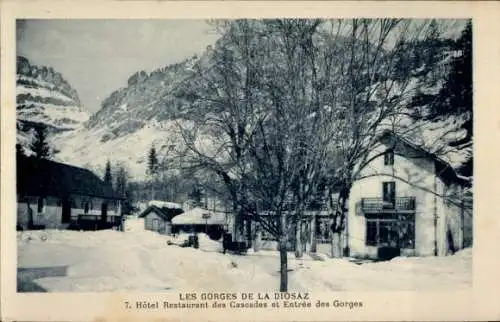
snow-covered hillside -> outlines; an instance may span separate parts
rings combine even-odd
[[[57,158],[61,161],[75,165],[90,168],[99,173],[103,172],[106,163],[109,159],[113,164],[120,163],[125,166],[132,178],[138,180],[144,179],[147,167],[147,156],[153,143],[159,155],[165,155],[177,148],[180,140],[175,134],[178,129],[176,121],[167,121],[159,123],[151,122],[138,129],[107,140],[105,138],[111,135],[112,130],[108,127],[98,128],[88,128],[82,127],[74,131],[63,133],[55,137],[52,142],[61,151],[57,154]]]
[[[23,273],[18,275],[20,287],[26,290],[34,283],[48,291],[57,292],[149,291],[174,292],[191,290],[204,291],[277,291],[279,287],[279,253],[275,251],[261,251],[242,256],[221,253],[219,243],[200,235],[200,249],[186,248],[166,244],[171,238],[146,231],[124,232],[112,231],[84,232],[47,230],[47,231],[18,232],[18,267]],[[466,289],[472,287],[472,249],[466,249],[452,256],[419,258],[396,258],[391,261],[358,265],[346,259],[327,259],[323,261],[316,261],[309,257],[298,260],[289,254],[289,290],[294,291],[377,291],[390,290],[421,291]],[[36,276],[40,269],[60,273],[49,276]]]

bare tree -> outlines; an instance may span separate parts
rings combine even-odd
[[[322,117],[330,151],[329,162],[314,161],[320,166],[321,177],[328,178],[328,194],[331,217],[332,245],[332,257],[342,256],[340,237],[345,228],[347,208],[347,203],[353,183],[360,178],[363,169],[383,153],[372,153],[381,145],[380,137],[386,131],[403,136],[416,131],[423,125],[412,121],[411,115],[413,111],[407,108],[411,99],[416,93],[419,66],[410,65],[417,61],[406,57],[412,54],[412,45],[430,35],[430,31],[435,32],[429,21],[419,21],[395,19],[354,19],[327,21],[319,32],[318,42],[323,42],[326,48],[317,58],[318,64],[317,91],[318,99],[324,107],[315,117]]]
[[[346,206],[352,185],[370,162],[382,154],[373,155],[372,151],[380,144],[380,135],[388,130],[401,135],[415,129],[414,124],[406,121],[411,112],[406,107],[409,99],[413,96],[417,77],[402,59],[410,52],[412,42],[425,38],[430,22],[393,19],[314,20],[286,19],[282,20],[240,20],[219,22],[215,24],[222,36],[210,53],[193,67],[193,75],[179,95],[192,105],[192,112],[184,115],[185,121],[178,123],[185,148],[183,157],[186,167],[202,169],[215,173],[226,188],[236,215],[236,238],[243,239],[243,221],[254,221],[278,239],[280,253],[280,291],[287,291],[287,249],[291,233],[289,229],[291,221],[295,223],[295,244],[296,256],[301,257],[301,224],[306,208],[326,186],[326,196],[331,214],[332,256],[341,256],[340,235],[345,228]]]

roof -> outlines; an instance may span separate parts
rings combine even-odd
[[[215,212],[200,208],[194,208],[172,219],[172,224],[177,225],[224,225],[226,222],[226,214],[221,212]]]
[[[62,197],[71,194],[108,199],[125,199],[113,191],[112,187],[106,184],[97,176],[89,170],[82,168],[66,164],[44,159],[38,160],[34,157],[22,157],[17,160],[17,192],[23,195],[46,196],[57,196]]]
[[[471,182],[465,178],[459,175],[453,167],[441,157],[424,149],[421,147],[412,143],[404,138],[396,134],[388,130],[384,131],[380,138],[382,142],[385,139],[390,137],[395,139],[402,143],[406,146],[416,151],[426,157],[435,161],[436,167],[436,175],[445,180],[449,182],[453,182],[459,184],[463,186],[471,186]]]
[[[151,205],[144,210],[144,211],[139,214],[139,218],[142,218],[153,212],[155,213],[163,219],[169,221],[174,217],[178,215],[183,213],[183,212],[182,208],[171,208],[163,207],[161,208],[154,205]]]
[[[148,204],[148,206],[155,206],[159,208],[174,209],[178,209],[182,210],[183,208],[181,204],[165,201],[155,200],[151,200]]]

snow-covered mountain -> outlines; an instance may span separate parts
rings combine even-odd
[[[191,75],[191,67],[202,60],[195,56],[181,62],[161,68],[149,73],[142,71],[135,73],[129,78],[126,86],[115,91],[103,101],[101,109],[90,117],[88,121],[79,129],[58,135],[53,142],[61,152],[56,157],[65,162],[90,168],[99,173],[103,171],[105,164],[109,159],[113,164],[120,163],[127,168],[132,178],[139,180],[144,179],[146,173],[148,153],[153,143],[160,158],[175,149],[180,143],[180,139],[177,135],[179,118],[187,107],[183,100],[175,96],[182,88],[184,79]]]
[[[23,146],[27,153],[29,153],[29,144],[32,139],[34,126],[45,125],[51,138],[59,133],[75,130],[88,120],[89,115],[83,108],[77,93],[75,89],[71,87],[61,74],[46,66],[38,66],[31,63],[25,57],[17,56],[16,93],[17,133],[17,142]]]
[[[53,136],[51,143],[59,151],[54,158],[61,161],[89,168],[101,174],[108,159],[113,164],[120,163],[126,167],[134,180],[142,180],[146,178],[147,158],[150,147],[154,145],[160,160],[165,156],[173,154],[173,150],[182,149],[182,140],[178,132],[179,123],[186,124],[183,116],[203,113],[196,104],[190,104],[184,100],[192,92],[196,93],[196,81],[187,81],[196,74],[193,70],[205,71],[214,63],[211,59],[213,50],[210,46],[200,57],[194,56],[183,61],[150,72],[139,71],[130,76],[125,86],[113,92],[103,102],[100,110],[94,114],[87,120],[80,106],[77,94],[66,88],[56,91],[49,85],[41,86],[50,81],[38,75],[34,76],[32,70],[30,76],[37,85],[36,90],[22,83],[27,76],[18,72],[18,93],[23,99],[18,101],[18,120],[40,121],[60,130],[68,129]],[[452,135],[455,139],[464,135],[458,130],[463,121],[461,116],[438,123],[430,123],[426,120],[426,126],[418,126],[419,132],[412,131],[410,135],[415,142],[419,139],[424,140],[421,145],[443,149],[440,144],[443,138]],[[461,151],[451,151],[446,141],[444,148],[451,156],[446,160],[457,167],[471,156],[472,149]],[[50,97],[52,101],[40,101],[34,108],[27,104],[34,95],[41,97]],[[49,104],[54,104],[54,100],[60,103],[58,109],[49,109]],[[24,63],[18,59],[18,69],[26,68]],[[204,76],[199,80],[199,72],[195,78],[201,83],[205,83]],[[409,126],[414,124],[413,118],[408,118]],[[210,148],[208,142],[204,142],[205,147]],[[215,48],[222,43],[217,42]]]

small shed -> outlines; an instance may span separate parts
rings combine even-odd
[[[222,212],[212,211],[198,207],[187,211],[183,214],[179,215],[172,219],[172,232],[175,233],[186,232],[205,233],[215,240],[221,238],[224,228],[227,224],[227,214]]]
[[[139,218],[144,218],[144,226],[145,230],[155,231],[161,234],[170,234],[172,231],[172,218],[183,213],[184,212],[181,205],[175,203],[169,202],[155,201],[151,201],[146,209],[140,214],[139,213]]]

